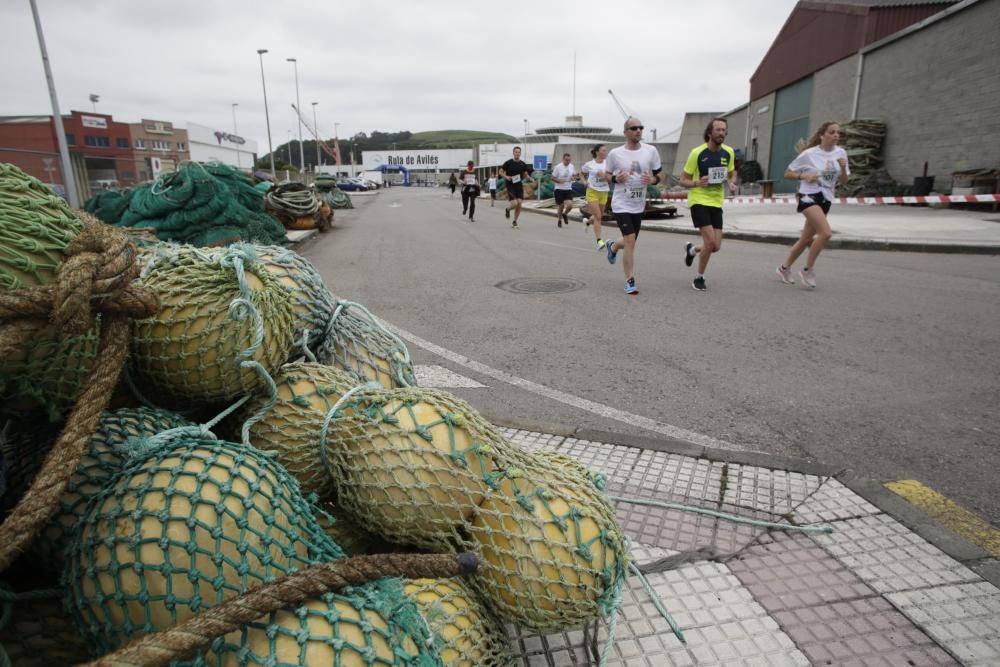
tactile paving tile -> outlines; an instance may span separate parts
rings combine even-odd
[[[560,444],[565,440],[565,436],[554,435],[509,428],[505,428],[501,430],[502,435],[512,443],[524,449],[531,451],[535,451],[545,449],[557,450]]]
[[[887,666],[904,665],[918,667],[940,667],[959,664],[883,598],[876,596],[815,606],[804,607],[775,612],[773,617],[809,658],[813,665],[832,665]]]
[[[888,516],[880,515],[834,522],[831,534],[809,534],[811,538],[879,593],[894,592],[957,583],[980,581],[980,577],[974,572],[942,552]]]
[[[945,586],[928,589],[887,594],[887,598],[908,617],[925,629],[928,634],[961,660],[964,665],[990,667],[1000,666],[1000,589],[987,582],[982,582]]]
[[[627,491],[646,498],[655,497],[662,500],[684,503],[695,501],[706,501],[714,504],[718,502],[722,493],[722,477],[724,463],[648,450],[642,451],[635,465],[636,481],[634,486]]]
[[[805,535],[775,531],[760,536],[757,543],[746,549],[738,557],[725,561],[729,568],[769,613],[876,595],[874,591],[843,565]]]
[[[824,478],[807,474],[736,464],[728,464],[725,469],[725,490],[722,501],[727,504],[754,509],[774,515],[785,515],[801,504],[822,486]]]
[[[624,593],[615,639],[607,665],[662,667],[668,665],[696,665],[707,667],[727,665],[804,666],[809,664],[804,654],[752,598],[750,594],[723,565],[716,563],[698,563],[667,572],[648,575],[648,580],[684,633],[687,644],[681,643],[655,608],[638,578],[632,576]],[[511,636],[521,664],[548,666],[594,664],[607,639],[607,623],[601,622],[598,628],[595,647],[588,652],[582,630],[543,636],[513,632]]]
[[[481,388],[486,386],[466,376],[458,374],[444,367],[437,365],[414,365],[414,373],[418,387],[449,388]]]
[[[799,506],[795,508],[791,518],[795,524],[808,524],[835,521],[875,515],[881,513],[879,509],[849,489],[836,479],[827,478],[817,491],[813,493]]]
[[[625,488],[634,487],[641,479],[641,473],[635,469],[642,450],[632,447],[628,447],[572,438],[566,438],[560,446],[559,451],[574,458],[582,464],[592,470],[602,472],[607,475],[609,479],[620,483]]]

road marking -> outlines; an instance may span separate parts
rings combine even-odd
[[[753,451],[749,448],[743,447],[642,416],[620,410],[585,399],[524,379],[485,365],[423,339],[382,320],[383,325],[398,336],[430,352],[466,368],[536,394],[591,413],[673,438],[689,442],[701,446],[728,450]]]
[[[1000,531],[982,518],[916,480],[900,480],[886,483],[886,487],[953,531],[996,557],[1000,559]]]
[[[418,386],[422,387],[443,388],[481,388],[486,386],[466,376],[455,373],[448,369],[438,365],[414,365],[413,367]]]

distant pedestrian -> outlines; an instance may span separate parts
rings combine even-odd
[[[457,174],[453,173],[449,177],[449,187],[451,192],[451,196],[455,196],[454,195],[458,182]]]
[[[468,212],[468,217],[470,222],[474,222],[474,217],[476,201],[480,193],[480,188],[475,170],[473,161],[469,160],[461,175],[462,179],[462,187],[461,194],[463,205],[463,216]]]
[[[850,173],[846,151],[839,145],[840,129],[836,122],[829,121],[822,124],[809,140],[796,146],[799,154],[788,167],[783,176],[787,179],[799,180],[797,211],[804,214],[805,222],[800,237],[792,247],[784,263],[777,267],[777,273],[785,284],[794,284],[791,268],[806,247],[810,247],[805,266],[799,273],[805,287],[816,288],[815,264],[820,253],[833,235],[827,218],[832,202],[837,183],[845,184]]]
[[[616,185],[612,195],[612,213],[622,234],[622,238],[606,245],[608,262],[612,264],[616,263],[618,251],[622,251],[625,280],[624,291],[631,295],[638,293],[634,275],[634,251],[644,211],[647,187],[660,181],[661,162],[658,151],[650,145],[641,143],[643,125],[639,119],[630,116],[624,123],[626,144],[610,151],[607,160],[607,170],[613,174]]]
[[[691,243],[685,244],[684,263],[690,268],[697,254],[699,258],[699,266],[691,287],[704,292],[707,288],[704,276],[710,257],[721,250],[723,222],[723,208],[726,184],[731,194],[736,192],[735,152],[724,141],[728,133],[728,122],[722,118],[715,118],[710,121],[703,134],[704,143],[691,151],[684,166],[680,180],[682,186],[690,188],[687,199],[692,221],[702,238],[702,244],[696,247]]]
[[[496,199],[497,187],[497,181],[496,172],[492,172],[491,176],[488,180],[488,187],[490,195],[491,207],[493,207]]]
[[[533,168],[521,160],[521,147],[514,147],[512,159],[507,160],[501,167],[501,172],[505,178],[507,194],[509,202],[505,211],[505,215],[509,220],[512,207],[514,210],[514,217],[511,228],[517,228],[523,200],[523,178],[532,173]]]
[[[596,239],[597,249],[601,251],[606,245],[601,236],[602,230],[601,226],[603,210],[608,201],[609,183],[614,176],[606,170],[608,150],[605,145],[601,144],[591,150],[592,160],[584,164],[581,171],[587,180],[586,200],[591,215],[586,222],[588,226],[592,224]]]
[[[554,190],[554,196],[557,207],[558,227],[562,227],[564,222],[568,228],[569,223],[568,214],[572,206],[573,197],[572,184],[576,177],[576,170],[569,153],[564,153],[562,161],[553,168],[552,176],[555,183]]]

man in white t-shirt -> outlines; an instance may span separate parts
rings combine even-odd
[[[573,200],[572,183],[576,175],[576,170],[571,161],[570,153],[564,153],[561,163],[557,164],[553,169],[554,192],[555,202],[557,206],[558,227],[562,227],[563,223],[569,224],[568,213],[571,209]]]
[[[488,189],[490,194],[491,202],[491,207],[493,207],[496,199],[497,187],[497,182],[498,180],[494,171],[488,180]]]
[[[608,154],[606,170],[614,176],[615,187],[612,196],[612,214],[622,234],[622,238],[606,245],[608,263],[615,264],[619,250],[623,255],[623,268],[626,280],[624,290],[628,295],[638,294],[634,276],[634,251],[645,207],[647,185],[659,183],[659,173],[662,168],[659,153],[654,147],[641,143],[643,126],[639,119],[631,117],[625,121],[624,130],[626,141],[625,145],[615,148]]]

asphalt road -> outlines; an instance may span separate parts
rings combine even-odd
[[[855,470],[879,480],[917,479],[1000,526],[1000,419],[1000,257],[837,250],[825,251],[817,266],[819,288],[813,291],[780,283],[773,269],[787,251],[780,245],[728,240],[707,269],[708,292],[691,290],[693,271],[682,264],[683,244],[694,237],[648,231],[639,235],[636,265],[638,296],[624,295],[621,265],[610,266],[580,222],[559,230],[553,218],[524,212],[519,230],[511,230],[500,201],[492,210],[480,200],[476,223],[467,223],[445,189],[394,188],[369,198],[355,197],[355,210],[338,211],[334,230],[300,249],[321,271],[329,288],[339,297],[361,303],[402,332],[416,364],[440,365],[487,386],[452,390],[496,422],[560,433],[586,428],[626,434],[685,439],[704,444],[798,457]],[[511,280],[517,288],[573,288],[569,291],[538,293],[502,289]],[[617,237],[617,229],[605,226],[605,238]]]

